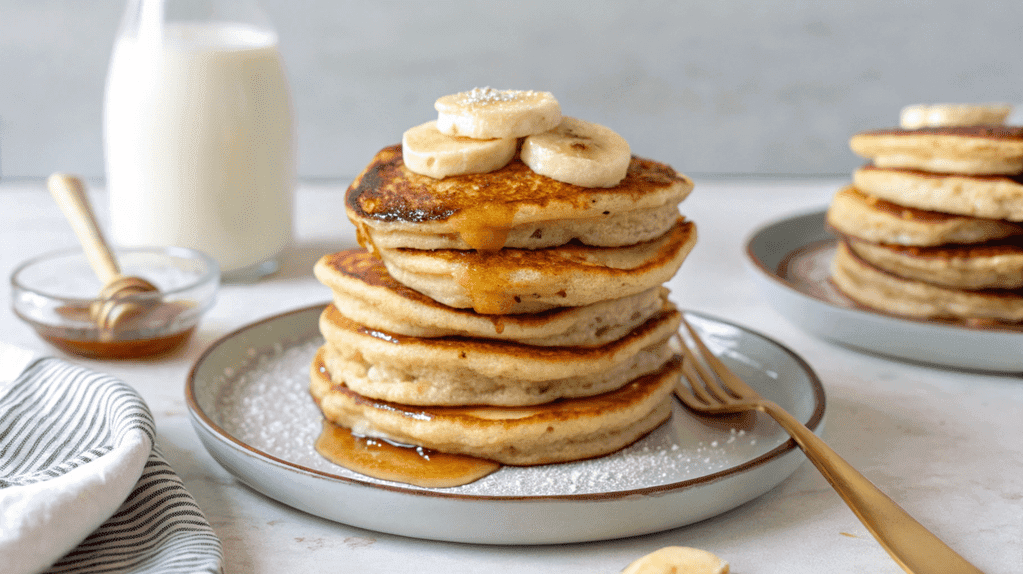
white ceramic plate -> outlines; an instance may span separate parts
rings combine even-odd
[[[747,243],[747,262],[753,277],[770,303],[797,326],[818,337],[858,349],[901,359],[963,369],[1008,372],[1023,372],[1023,330],[991,327],[979,327],[947,322],[928,321],[899,317],[871,311],[857,306],[837,291],[829,280],[829,266],[837,243],[825,226],[825,210],[793,216],[767,224],[752,234]]]
[[[714,516],[759,496],[787,478],[805,458],[774,422],[759,415],[699,419],[677,405],[670,421],[627,449],[606,457],[573,463],[528,467],[506,467],[470,485],[445,489],[428,489],[372,479],[337,466],[320,457],[312,446],[321,426],[320,414],[308,394],[308,368],[320,339],[316,324],[323,304],[276,316],[240,329],[217,342],[198,359],[189,376],[186,393],[194,427],[207,449],[225,468],[254,489],[290,506],[331,520],[376,531],[427,539],[488,544],[549,544],[610,539],[670,529]],[[762,335],[710,317],[689,313],[686,317],[702,332],[709,346],[758,391],[782,405],[816,432],[822,431],[825,408],[824,390],[811,368],[795,354]]]

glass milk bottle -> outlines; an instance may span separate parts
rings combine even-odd
[[[104,101],[104,144],[112,239],[120,246],[177,245],[203,250],[218,261],[226,281],[248,281],[276,271],[291,239],[295,161],[292,104],[275,32],[264,14],[249,0],[130,0],[111,56]]]

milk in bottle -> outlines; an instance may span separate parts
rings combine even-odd
[[[291,100],[274,29],[263,23],[230,18],[230,11],[217,6],[203,18],[172,19],[174,0],[131,0],[110,64],[104,102],[104,141],[112,239],[121,246],[180,245],[205,251],[219,262],[225,280],[248,280],[276,271],[292,235],[292,208],[295,162]],[[233,2],[220,1],[212,5],[229,5]]]

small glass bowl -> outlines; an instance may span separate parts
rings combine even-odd
[[[202,316],[214,303],[220,283],[219,267],[213,259],[199,251],[180,247],[159,247],[155,248],[128,248],[115,250],[114,254],[123,275],[145,278],[159,288],[159,292],[133,295],[123,300],[146,310],[124,328],[102,329],[92,313],[103,285],[93,271],[83,251],[75,247],[39,255],[20,264],[11,274],[12,306],[15,314],[35,329],[42,338],[59,349],[79,355],[102,359],[128,359],[170,352],[185,343],[199,323]]]

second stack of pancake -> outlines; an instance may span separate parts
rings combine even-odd
[[[632,157],[625,179],[613,187],[591,188],[565,183],[535,173],[517,157],[498,170],[434,178],[407,169],[400,144],[382,149],[348,189],[345,206],[364,248],[325,255],[315,266],[316,277],[333,291],[334,302],[322,314],[320,327],[326,341],[313,364],[311,391],[326,419],[359,434],[516,465],[560,462],[600,456],[627,446],[665,421],[671,413],[671,391],[681,375],[674,341],[681,319],[662,284],[673,276],[696,242],[695,226],[678,214],[678,205],[693,189],[692,181],[663,163]]]
[[[827,215],[828,225],[842,237],[832,266],[832,279],[842,292],[864,306],[898,315],[928,319],[1015,324],[1023,320],[1023,214],[1023,128],[1000,125],[930,126],[867,131],[854,135],[849,142],[853,151],[872,161],[854,171],[852,184],[836,193]]]

